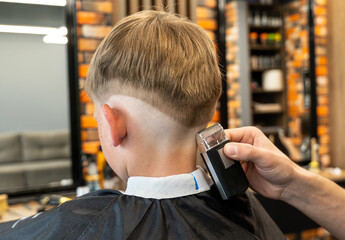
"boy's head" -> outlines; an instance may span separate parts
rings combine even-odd
[[[196,144],[195,139],[196,132],[206,126],[213,116],[216,103],[221,92],[221,76],[213,43],[207,35],[201,28],[185,19],[165,12],[143,11],[125,18],[117,24],[99,46],[91,62],[86,84],[86,90],[95,103],[95,116],[98,123],[99,136],[103,151],[108,162],[115,172],[125,181],[130,176],[164,176],[194,171],[195,167]]]
[[[208,36],[201,28],[185,19],[165,12],[151,11],[143,11],[125,18],[117,24],[99,46],[91,62],[86,83],[86,90],[96,104],[103,105],[112,95],[125,95],[142,100],[187,127],[203,126],[210,121],[214,113],[214,109],[221,92],[221,76],[218,66],[217,58],[213,43]]]

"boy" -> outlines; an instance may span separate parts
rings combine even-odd
[[[285,239],[280,231],[253,197],[249,194],[223,202],[213,187],[210,179],[201,169],[197,169],[195,162],[196,150],[195,134],[206,127],[214,114],[215,106],[221,92],[221,79],[213,43],[200,27],[182,18],[164,12],[144,11],[128,17],[119,22],[99,46],[91,62],[86,84],[86,90],[95,103],[95,117],[98,123],[99,133],[102,149],[109,164],[120,177],[127,182],[127,188],[124,194],[116,191],[105,190],[92,193],[64,204],[37,217],[12,224],[13,229],[3,233],[3,240],[14,236],[30,236],[30,238],[99,239]]]

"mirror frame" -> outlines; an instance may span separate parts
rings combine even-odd
[[[313,0],[309,0],[307,1],[308,9],[308,27],[309,27],[308,31],[309,37],[308,35],[309,41],[309,65],[311,85],[311,94],[310,119],[311,126],[310,129],[310,139],[314,138],[318,141],[317,127],[318,123],[317,108],[317,92],[316,85],[317,87],[316,78],[316,70],[315,55],[316,57],[315,50],[315,23],[314,2]]]
[[[67,0],[65,8],[66,14],[66,26],[68,30],[67,39],[68,37],[67,51],[68,71],[68,80],[69,114],[71,153],[71,157],[72,165],[71,170],[73,182],[72,185],[53,187],[39,187],[34,189],[22,190],[6,193],[9,197],[9,203],[14,203],[35,198],[40,195],[51,193],[63,193],[74,194],[77,187],[83,185],[84,181],[82,175],[81,155],[80,114],[79,91],[78,55],[77,40],[77,32],[76,9],[75,0]]]

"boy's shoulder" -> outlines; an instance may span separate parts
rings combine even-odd
[[[197,194],[169,199],[152,199],[125,195],[118,191],[108,190],[102,190],[90,193],[63,204],[51,210],[24,220],[10,223],[11,225],[0,225],[0,231],[1,239],[106,239],[167,239],[218,239],[257,239],[257,237],[265,239],[281,239],[281,235],[268,218],[259,208],[252,194],[246,194],[227,202],[222,201],[215,189]]]
[[[81,196],[76,199],[82,199],[88,197],[111,197],[118,196],[122,194],[120,191],[109,189],[103,189],[101,190],[93,191],[84,195]]]
[[[112,202],[116,201],[117,197],[122,195],[121,192],[113,190],[99,190],[86,194],[75,199],[64,203],[48,211],[42,212],[35,215],[10,222],[0,224],[0,231],[1,239],[56,239],[57,234],[59,235],[58,239],[75,239],[76,236],[83,234],[90,224],[94,222],[104,214],[110,206]]]

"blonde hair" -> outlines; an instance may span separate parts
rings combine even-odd
[[[135,97],[148,103],[184,125],[191,127],[204,124],[211,120],[215,106],[221,92],[221,77],[214,45],[209,37],[200,27],[184,18],[168,13],[160,11],[143,11],[124,18],[118,23],[101,43],[91,61],[85,87],[87,92],[94,101],[104,103],[111,95],[120,94]]]

